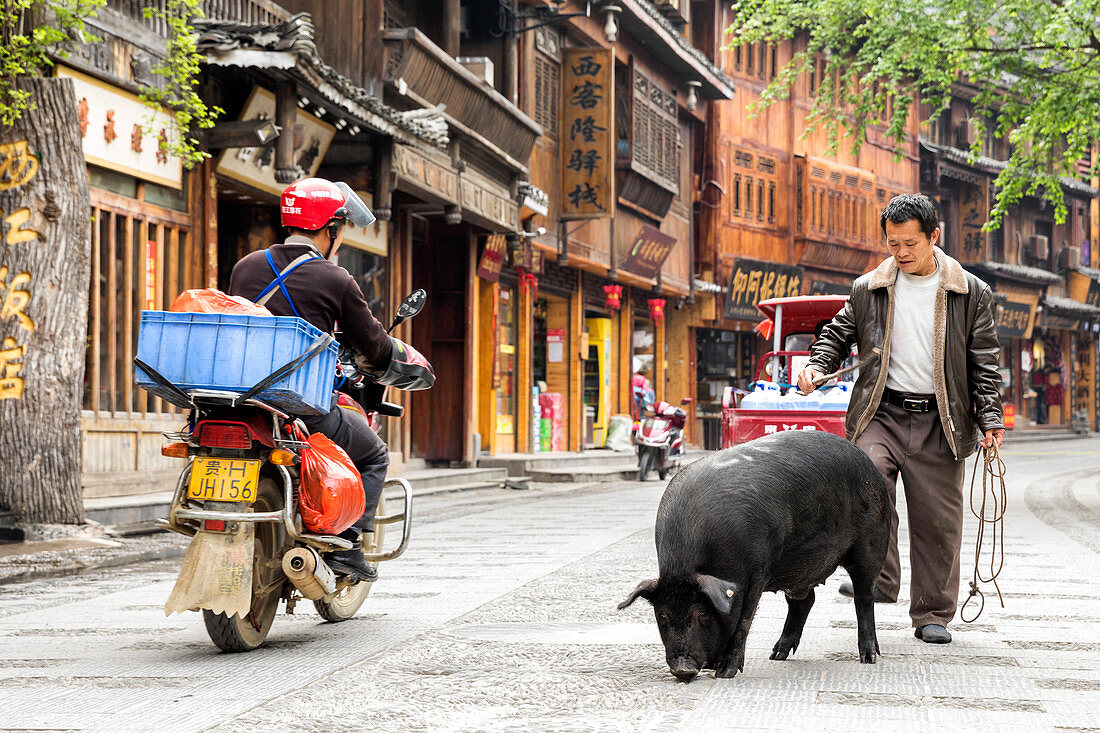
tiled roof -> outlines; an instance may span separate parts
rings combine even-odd
[[[1049,285],[1062,282],[1062,278],[1054,273],[1040,268],[992,261],[977,263],[962,263],[964,268],[975,270],[983,270],[999,276],[1037,284]]]
[[[1100,321],[1100,308],[1072,299],[1050,296],[1044,296],[1042,301],[1044,308],[1048,308],[1062,315],[1094,321]]]
[[[354,116],[358,116],[355,109],[347,109],[346,102],[351,102],[373,118],[361,120],[384,133],[391,133],[395,128],[415,138],[440,146],[448,144],[448,129],[440,114],[417,114],[423,111],[401,112],[387,105],[351,80],[323,62],[314,41],[314,26],[309,13],[299,13],[276,25],[259,25],[227,20],[209,19],[195,20],[193,24],[197,34],[197,50],[207,55],[213,64],[226,54],[240,50],[292,54],[297,60],[297,69],[307,73],[307,77],[317,77],[321,83],[316,85],[316,91]],[[247,65],[263,68],[262,59]],[[284,68],[272,62],[273,68]]]
[[[931,152],[940,154],[947,160],[991,173],[998,173],[1007,167],[1007,162],[982,155],[971,161],[969,152],[950,146],[936,144],[921,136],[920,144]],[[1100,196],[1100,190],[1071,177],[1063,176],[1059,179],[1063,188],[1078,194],[1090,197]]]

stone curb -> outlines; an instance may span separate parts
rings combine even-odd
[[[0,575],[0,586],[36,580],[80,575],[102,569],[184,556],[187,549],[187,545],[156,548],[152,550],[121,551],[116,554],[89,562],[77,560],[67,565],[41,568],[29,568],[7,576]],[[49,553],[35,553],[26,557],[42,557]]]

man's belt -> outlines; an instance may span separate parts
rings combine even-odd
[[[882,398],[883,402],[899,407],[909,412],[923,413],[937,410],[936,394],[926,394],[899,392],[885,387]]]

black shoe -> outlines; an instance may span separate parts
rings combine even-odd
[[[360,547],[354,547],[348,550],[340,550],[329,553],[326,557],[326,561],[330,568],[338,575],[346,575],[355,582],[365,581],[374,582],[378,577],[377,569],[368,563]]]
[[[944,644],[951,643],[952,639],[951,635],[944,626],[935,624],[927,624],[915,630],[915,637],[924,642],[936,644]]]
[[[875,585],[873,592],[873,599],[875,603],[895,603],[897,599],[891,599]],[[854,599],[854,590],[851,582],[843,582],[839,588],[839,593],[844,596]]]

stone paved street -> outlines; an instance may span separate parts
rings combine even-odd
[[[171,587],[175,561],[103,571],[94,575],[5,586],[0,599],[0,730],[175,731],[360,730],[393,731],[816,730],[1083,731],[1100,729],[1100,589],[1095,577],[1100,547],[1100,440],[1084,439],[1007,447],[1009,492],[1003,610],[988,587],[986,610],[976,624],[954,624],[954,644],[930,647],[913,638],[905,603],[876,607],[882,656],[875,667],[858,664],[852,604],[836,594],[842,571],[819,590],[800,648],[786,663],[767,660],[787,607],[781,596],[765,595],[748,643],[745,673],[731,680],[715,680],[709,672],[685,686],[668,674],[651,611],[644,602],[618,613],[614,607],[639,580],[656,574],[651,524],[662,484],[626,482],[595,487],[541,486],[530,492],[493,492],[424,502],[408,554],[382,568],[382,579],[357,620],[328,626],[302,604],[295,616],[278,615],[267,647],[247,655],[222,655],[208,642],[197,614],[164,618],[161,606]],[[969,577],[975,520],[967,518],[963,576]]]

